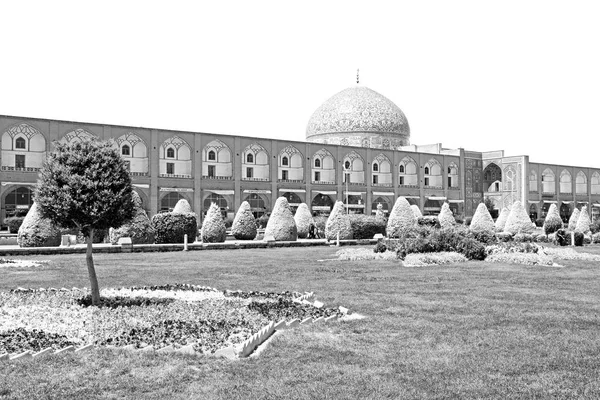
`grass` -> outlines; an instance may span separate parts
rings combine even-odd
[[[139,354],[99,349],[85,355],[68,355],[31,361],[0,364],[0,399],[21,398],[221,398],[225,399],[384,398],[600,398],[600,343],[597,338],[600,326],[600,269],[596,262],[560,261],[566,268],[533,267],[478,262],[419,268],[402,268],[394,260],[334,261],[336,248],[283,248],[269,249],[116,255],[95,255],[100,284],[107,287],[183,282],[229,289],[273,291],[314,291],[327,306],[342,305],[368,318],[299,328],[275,337],[269,348],[258,357],[237,361],[178,355]],[[52,263],[36,269],[1,268],[0,291],[20,287],[88,286],[84,257],[80,255],[38,257]],[[600,254],[599,246],[587,246],[584,251]]]

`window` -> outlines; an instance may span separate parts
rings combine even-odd
[[[19,169],[20,168],[25,168],[25,155],[15,155],[15,168]]]
[[[425,186],[429,186],[429,179],[427,176],[425,179],[424,177],[424,182]]]
[[[372,182],[373,184],[377,184],[378,182],[378,177],[377,175],[373,175],[372,178]]]
[[[290,179],[288,177],[288,171],[286,170],[282,170],[282,180],[286,180]]]
[[[216,159],[216,155],[215,151],[212,150],[208,152],[208,160],[213,161],[217,160]]]
[[[496,192],[500,191],[500,187],[499,182],[495,182],[495,190]]]
[[[129,145],[125,144],[124,144],[121,149],[122,151],[122,155],[130,156],[130,149]]]
[[[320,181],[320,171],[319,173],[318,171],[314,173],[314,181]]]
[[[282,157],[282,164],[283,166],[287,166],[289,165],[288,161],[288,157],[287,156],[283,156],[285,157]]]
[[[18,149],[26,149],[26,142],[24,138],[20,137],[18,137],[15,141],[15,148]]]
[[[405,177],[401,176],[399,178],[399,183],[400,185],[404,185],[404,178]]]
[[[172,147],[168,148],[166,153],[167,158],[175,158],[175,151]]]
[[[429,167],[426,166],[424,170],[424,172],[427,176],[430,172]]]
[[[251,167],[247,167],[246,170],[246,178],[253,178],[253,168]]]
[[[214,177],[215,175],[215,166],[213,165],[209,165],[208,168],[208,176],[210,177]]]
[[[253,154],[249,153],[250,154],[247,154],[246,158],[246,162],[248,163],[252,163],[254,162],[254,158]]]
[[[378,165],[377,163],[373,163],[372,168],[372,169],[374,172],[378,172]]]
[[[351,163],[350,165],[350,161],[345,161],[344,166],[344,167],[346,170],[350,169]]]
[[[399,168],[399,172],[401,173],[405,173],[405,169],[404,165],[400,165]]]
[[[344,176],[344,183],[349,183],[350,181],[350,175],[349,173],[345,173]]]
[[[447,180],[448,178],[448,187],[452,187],[453,186],[452,183],[452,177],[448,177]]]
[[[167,174],[172,174],[176,173],[174,171],[175,164],[173,163],[166,163]]]
[[[321,160],[318,158],[317,157],[314,161],[314,165],[316,168],[320,168],[321,166]]]

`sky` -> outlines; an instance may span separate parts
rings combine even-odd
[[[356,70],[360,68],[360,83],[382,94],[401,107],[410,124],[412,144],[442,143],[444,147],[482,151],[505,150],[505,155],[528,155],[530,161],[599,168],[598,145],[600,138],[600,1],[433,1],[233,1],[51,1],[0,1],[0,115],[9,115],[305,141],[306,124],[314,111],[335,93],[356,85]]]

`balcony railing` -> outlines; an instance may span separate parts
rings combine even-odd
[[[286,179],[278,179],[278,182],[289,183],[304,183],[304,180],[300,180]]]
[[[461,189],[457,186],[452,186],[448,187],[448,190],[459,190]]]
[[[425,185],[424,188],[429,189],[443,189],[443,187],[441,186],[437,186]]]
[[[261,178],[247,177],[243,177],[242,180],[249,181],[269,181],[269,178]]]
[[[40,170],[40,168],[30,167],[21,167],[7,166],[3,166],[0,168],[4,171],[9,171],[28,172],[39,172]]]
[[[159,174],[160,177],[169,178],[191,178],[193,177],[189,174],[164,174],[163,173]]]
[[[399,183],[398,187],[407,188],[419,188],[419,185],[400,184]]]
[[[133,177],[139,176],[141,177],[145,176],[148,176],[148,173],[146,172],[131,172],[130,170],[129,175]]]
[[[333,181],[312,181],[312,184],[323,185],[333,185],[336,183]]]
[[[231,176],[212,176],[204,175],[203,174],[202,179],[217,180],[231,180],[234,178]]]
[[[394,185],[391,183],[375,183],[373,184],[372,185],[372,186],[381,187],[391,187]]]

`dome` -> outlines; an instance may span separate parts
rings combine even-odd
[[[306,132],[307,140],[313,142],[380,148],[395,148],[410,144],[410,129],[404,113],[390,100],[377,92],[366,87],[356,86],[344,90],[336,94],[326,101],[314,112],[309,121]]]

